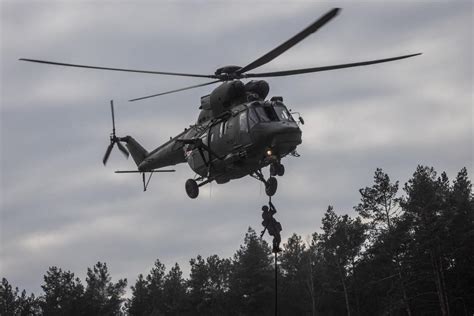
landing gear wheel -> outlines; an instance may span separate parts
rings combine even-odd
[[[277,174],[277,168],[275,163],[272,163],[270,166],[270,176],[276,176]]]
[[[199,194],[199,189],[198,185],[196,181],[192,179],[188,179],[185,184],[185,187],[187,195],[192,199],[195,199]]]
[[[272,163],[270,166],[270,175],[273,176],[283,176],[285,172],[285,166],[279,163]]]
[[[276,169],[276,172],[279,177],[280,175],[280,177],[284,175],[285,171],[285,169],[284,165],[280,164],[279,163]]]
[[[272,196],[276,193],[278,184],[277,179],[274,177],[270,177],[267,181],[265,185],[265,191],[268,196]]]

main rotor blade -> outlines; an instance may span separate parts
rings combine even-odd
[[[157,94],[147,96],[133,99],[129,100],[131,102],[145,99],[163,95],[191,89],[208,85],[216,83],[222,81],[220,80],[217,80],[213,81],[201,84],[191,86],[174,90],[169,91]]]
[[[261,57],[244,67],[243,67],[236,71],[237,74],[242,74],[248,71],[256,68],[265,64],[269,62],[283,53],[304,39],[311,34],[315,32],[324,25],[337,15],[340,10],[339,8],[334,8],[302,31],[297,34],[282,44]]]
[[[346,68],[362,66],[393,61],[412,57],[417,56],[423,53],[418,53],[396,57],[390,58],[367,61],[354,63],[334,65],[328,66],[300,69],[281,71],[272,72],[264,73],[251,73],[245,75],[249,78],[264,77],[269,77],[286,76],[317,72],[339,69]]]
[[[70,67],[84,68],[93,69],[105,70],[114,71],[131,72],[138,73],[157,74],[162,75],[183,76],[190,77],[213,78],[218,78],[214,75],[191,74],[185,73],[165,72],[130,69],[115,68],[105,67],[93,66],[74,64],[56,62],[40,60],[20,58],[19,60],[37,63],[41,63],[46,64],[63,66]]]
[[[103,163],[105,166],[107,162],[109,158],[109,157],[114,145],[114,142],[111,142],[107,148],[107,149],[103,158]]]

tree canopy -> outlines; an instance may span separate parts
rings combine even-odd
[[[324,213],[320,230],[304,238],[295,233],[287,240],[279,256],[278,283],[279,302],[278,306],[280,315],[472,315],[474,310],[474,201],[471,182],[465,168],[461,169],[454,180],[450,181],[446,173],[438,174],[432,167],[418,166],[412,177],[403,185],[403,192],[399,192],[399,182],[393,182],[382,169],[376,169],[373,184],[360,190],[360,200],[349,215],[336,211],[330,205]],[[231,259],[212,255],[206,258],[198,255],[190,260],[190,275],[185,279],[178,263],[167,270],[158,258],[147,275],[139,274],[131,289],[129,297],[125,298],[126,280],[112,281],[106,263],[98,262],[88,270],[84,285],[72,272],[53,266],[45,272],[41,295],[36,297],[13,287],[4,277],[0,285],[0,315],[274,315],[274,265],[270,245],[249,228],[240,247]]]

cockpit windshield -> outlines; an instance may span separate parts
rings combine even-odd
[[[282,106],[275,106],[273,107],[280,121],[289,121],[294,122],[294,120],[293,118],[286,108]]]
[[[259,104],[254,103],[251,109],[250,108],[250,113],[249,118],[257,114],[259,121],[262,122],[281,121],[294,122],[294,119],[286,108],[286,107],[280,104],[276,104],[274,105],[266,103],[265,105]],[[254,114],[253,109],[255,112]],[[249,124],[252,125],[254,124]]]
[[[277,114],[273,108],[272,106],[259,106],[255,108],[255,109],[259,117],[261,122],[276,121],[280,120],[279,119]]]

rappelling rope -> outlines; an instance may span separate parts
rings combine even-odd
[[[275,316],[279,315],[278,314],[278,277],[278,273],[277,256],[278,252],[274,252],[275,262]]]
[[[278,268],[277,259],[278,251],[275,251],[274,254],[274,261],[275,279],[275,304],[274,308],[275,310],[275,314],[273,315],[277,316],[278,314]],[[271,196],[269,196],[269,206],[271,202]]]

